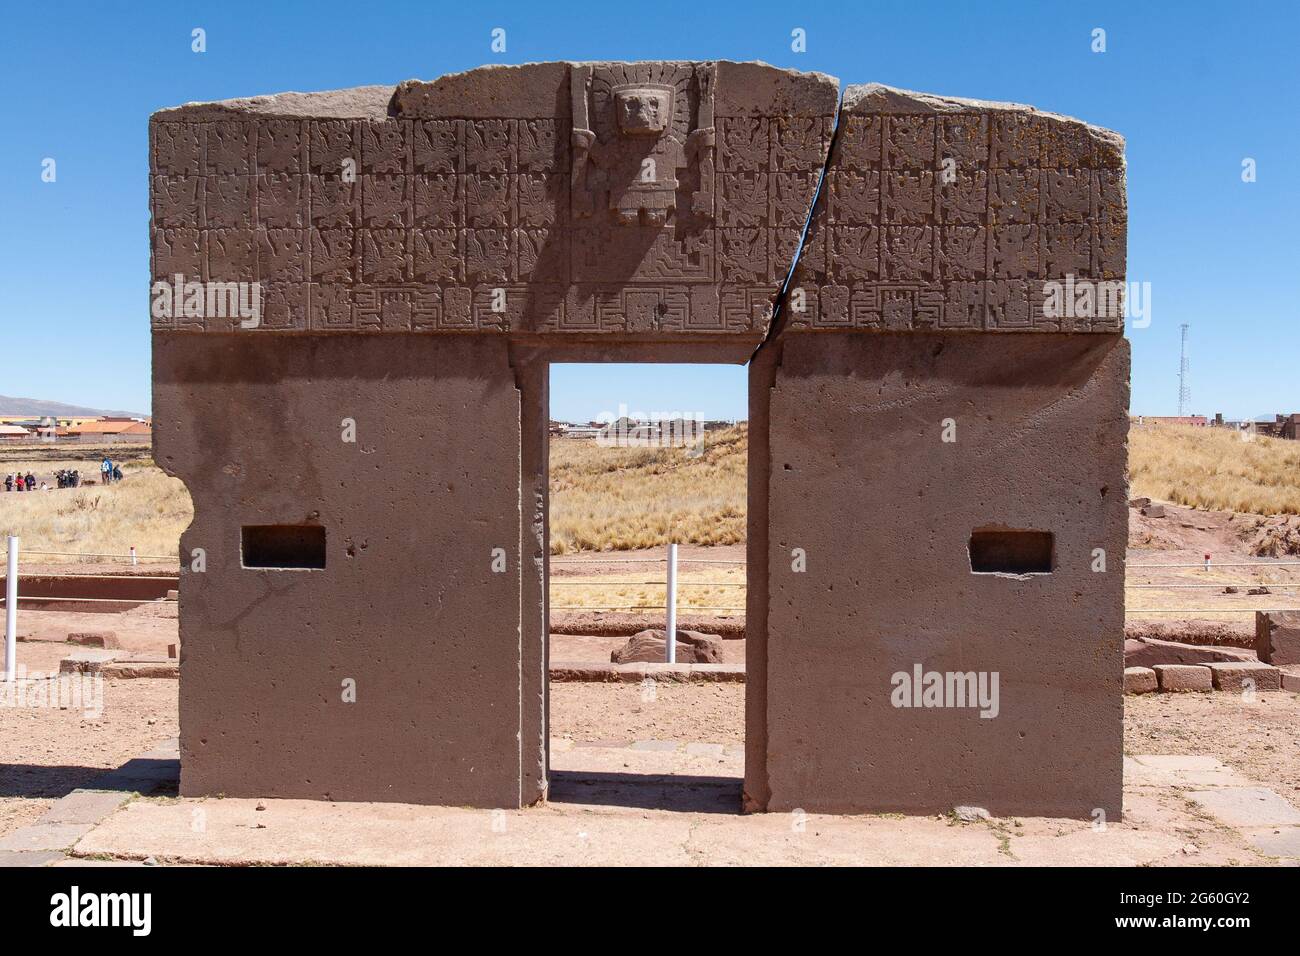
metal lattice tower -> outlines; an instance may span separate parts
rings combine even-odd
[[[1181,333],[1180,358],[1178,399],[1178,417],[1186,416],[1186,408],[1190,398],[1190,387],[1188,383],[1189,363],[1187,352],[1187,337],[1189,325],[1185,323],[1180,325]]]

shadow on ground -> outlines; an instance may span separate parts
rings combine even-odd
[[[551,770],[548,802],[555,805],[572,804],[608,806],[695,813],[741,814],[742,787],[740,779],[729,777]]]

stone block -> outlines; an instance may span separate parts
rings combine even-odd
[[[1237,663],[1221,662],[1206,665],[1212,670],[1214,689],[1224,691],[1240,692],[1247,686],[1246,681],[1253,682],[1254,691],[1281,691],[1280,673],[1276,667],[1258,662],[1241,662]]]
[[[1158,688],[1158,682],[1156,673],[1153,669],[1145,667],[1125,667],[1124,672],[1124,694],[1139,694],[1155,692]]]
[[[652,663],[664,663],[666,658],[666,642],[665,631],[656,629],[646,629],[634,635],[621,647],[611,652],[611,663],[622,664],[637,662]],[[675,652],[677,663],[720,663],[722,659],[722,642],[719,638],[698,632],[678,629]]]
[[[1255,650],[1260,661],[1277,666],[1300,664],[1300,612],[1256,612]]]
[[[120,641],[114,631],[83,631],[79,632],[70,632],[67,637],[67,643],[82,646],[103,649],[117,649],[121,647]]]
[[[1161,664],[1154,667],[1161,692],[1206,692],[1213,690],[1213,678],[1209,666],[1180,664]]]
[[[1159,664],[1207,664],[1213,662],[1248,662],[1254,659],[1251,651],[1240,648],[1188,644],[1151,638],[1126,639],[1124,647],[1125,666],[1153,667]]]

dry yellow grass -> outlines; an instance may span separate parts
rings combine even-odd
[[[1136,425],[1130,431],[1129,464],[1132,494],[1199,508],[1260,514],[1300,514],[1300,442],[1262,437],[1245,440],[1230,430],[1171,425]]]
[[[192,518],[191,499],[182,482],[167,476],[148,459],[122,464],[124,479],[120,484],[18,493],[0,491],[0,536],[19,535],[22,553],[31,553],[30,560],[41,562],[77,562],[75,557],[36,555],[36,551],[124,554],[134,545],[139,555],[177,555],[179,536]],[[0,476],[28,468],[47,481],[51,470],[76,467],[85,477],[98,476],[98,461],[76,460],[34,462],[0,461]]]
[[[656,565],[654,570],[625,571],[615,574],[550,577],[551,608],[558,611],[574,609],[648,610],[650,614],[663,607],[666,600],[665,565]],[[680,611],[697,610],[724,615],[740,616],[744,613],[746,573],[743,565],[718,566],[678,571],[678,607]]]
[[[556,555],[578,551],[609,551],[655,547],[670,542],[710,545],[739,543],[745,539],[747,431],[743,425],[707,434],[702,456],[692,458],[681,448],[606,448],[591,441],[556,439],[551,442],[550,471],[550,514],[551,552]]]
[[[744,425],[708,434],[702,457],[692,458],[681,448],[603,448],[593,442],[556,439],[551,442],[551,520],[552,554],[661,547],[670,541],[706,545],[740,543],[745,539],[747,434]],[[1248,442],[1224,430],[1173,426],[1135,426],[1129,435],[1132,493],[1192,506],[1261,514],[1300,514],[1300,443],[1259,437]],[[26,550],[125,552],[133,544],[141,554],[174,554],[179,534],[191,520],[191,501],[182,484],[146,460],[124,465],[127,480],[120,485],[23,494],[0,492],[0,534],[20,534]],[[556,595],[562,603],[661,603],[662,589],[612,589],[601,583],[590,595],[571,585]],[[0,461],[0,474],[30,466],[45,479],[55,467],[78,467],[84,475],[98,474],[95,460],[88,459],[51,462]],[[741,603],[740,589],[688,589],[697,605]],[[733,575],[718,568],[701,579],[727,580]]]

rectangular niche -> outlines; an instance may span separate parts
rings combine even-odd
[[[302,569],[324,569],[326,565],[326,531],[324,527],[303,525],[262,525],[241,527],[242,566],[246,568]]]
[[[1054,537],[1052,533],[1044,531],[998,528],[985,528],[972,531],[969,546],[970,565],[972,573],[985,573],[1018,575],[1051,573],[1053,569]]]

